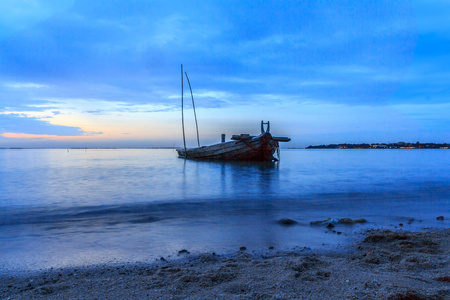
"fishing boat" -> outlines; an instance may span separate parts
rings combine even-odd
[[[291,138],[285,137],[273,137],[269,131],[270,127],[270,122],[265,123],[261,120],[261,134],[258,136],[251,136],[248,134],[233,135],[231,141],[225,142],[224,139],[224,135],[222,135],[222,143],[212,145],[186,149],[177,149],[178,156],[182,158],[193,159],[218,160],[230,160],[253,161],[279,161],[279,142],[289,142]],[[263,129],[264,123],[268,125],[266,130]],[[277,154],[277,158],[273,157],[276,152]]]
[[[248,134],[232,135],[231,141],[225,142],[225,134],[222,134],[222,142],[220,143],[208,146],[200,146],[198,130],[198,125],[195,110],[195,106],[191,86],[186,72],[183,74],[183,67],[181,65],[182,87],[181,101],[182,105],[182,124],[184,148],[177,150],[178,156],[185,159],[204,160],[216,160],[259,161],[279,161],[279,142],[289,142],[291,138],[285,137],[275,137],[270,134],[270,122],[265,122],[261,121],[261,134],[257,136],[252,136]],[[183,98],[183,75],[187,76],[186,77],[190,88],[197,131],[197,137],[198,147],[194,148],[186,148],[186,144],[184,127]],[[277,159],[273,156],[277,152]]]

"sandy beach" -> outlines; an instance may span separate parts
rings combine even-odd
[[[122,265],[105,265],[86,268],[56,269],[38,272],[31,275],[2,275],[0,283],[0,299],[7,299],[449,299],[450,291],[449,255],[450,243],[450,229],[443,229],[424,232],[414,232],[383,230],[369,230],[344,252],[329,252],[300,249],[289,252],[283,252],[276,249],[266,249],[259,254],[247,253],[246,249],[237,249],[236,253],[227,256],[210,253],[194,255],[181,251],[179,257],[170,260],[162,259],[154,263]]]

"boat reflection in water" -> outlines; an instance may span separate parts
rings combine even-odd
[[[264,194],[268,195],[271,194],[271,183],[274,179],[276,181],[278,177],[279,162],[275,161],[238,161],[208,160],[184,160],[182,179],[187,184],[181,189],[189,194],[194,193],[198,190],[202,190],[200,185],[206,182],[212,182],[205,177],[213,176],[214,180],[213,186],[209,186],[219,191],[221,196],[236,194],[242,194],[246,191],[251,191],[261,195]]]

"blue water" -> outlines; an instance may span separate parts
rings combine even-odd
[[[282,150],[280,163],[232,163],[187,161],[177,158],[175,150],[106,150],[24,149],[20,150],[0,150],[0,270],[5,271],[26,271],[44,268],[142,261],[152,261],[162,256],[173,257],[183,248],[193,252],[214,251],[218,253],[230,253],[245,245],[250,251],[261,251],[269,246],[285,250],[302,247],[334,249],[349,242],[353,233],[371,227],[393,228],[402,222],[404,229],[449,228],[450,208],[450,150]],[[335,230],[344,234],[334,234],[322,226],[312,227],[308,222],[329,218],[367,218],[368,224],[349,226],[338,225]],[[298,225],[286,228],[276,223],[281,217],[297,220]],[[445,221],[437,221],[436,216],[445,215]],[[406,224],[411,217],[416,221]]]

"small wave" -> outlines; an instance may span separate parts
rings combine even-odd
[[[114,225],[127,223],[134,224],[140,224],[156,222],[162,219],[161,217],[152,215],[152,209],[139,206],[109,206],[87,207],[61,208],[57,209],[43,208],[20,208],[4,209],[0,214],[0,226],[23,225],[48,225],[50,229],[55,229],[67,227],[71,225],[81,226]]]
[[[37,226],[44,226],[49,229],[67,228],[72,226],[79,227],[114,226],[125,224],[136,225],[149,224],[171,219],[196,219],[207,218],[211,219],[218,218],[225,222],[230,216],[237,217],[260,216],[269,217],[275,220],[280,216],[295,214],[298,220],[303,219],[309,222],[312,214],[329,217],[338,212],[346,216],[351,213],[359,215],[369,210],[374,214],[385,215],[387,206],[392,206],[399,209],[406,206],[421,207],[426,211],[428,206],[435,207],[440,207],[448,201],[448,187],[441,188],[433,187],[433,189],[416,190],[407,192],[387,193],[321,193],[300,197],[293,197],[264,195],[250,199],[244,195],[225,200],[211,199],[192,200],[188,202],[182,201],[114,205],[82,206],[65,208],[37,207],[3,207],[0,211],[0,226],[30,225]]]
[[[124,224],[146,224],[174,218],[190,218],[203,217],[216,214],[220,212],[221,214],[228,213],[238,214],[241,212],[257,209],[257,205],[251,202],[229,201],[221,202],[215,201],[197,202],[192,202],[155,203],[137,204],[110,205],[98,206],[87,206],[66,208],[32,207],[8,208],[3,208],[0,214],[0,226],[29,225],[41,225],[51,229],[64,228],[70,226],[110,226]]]

